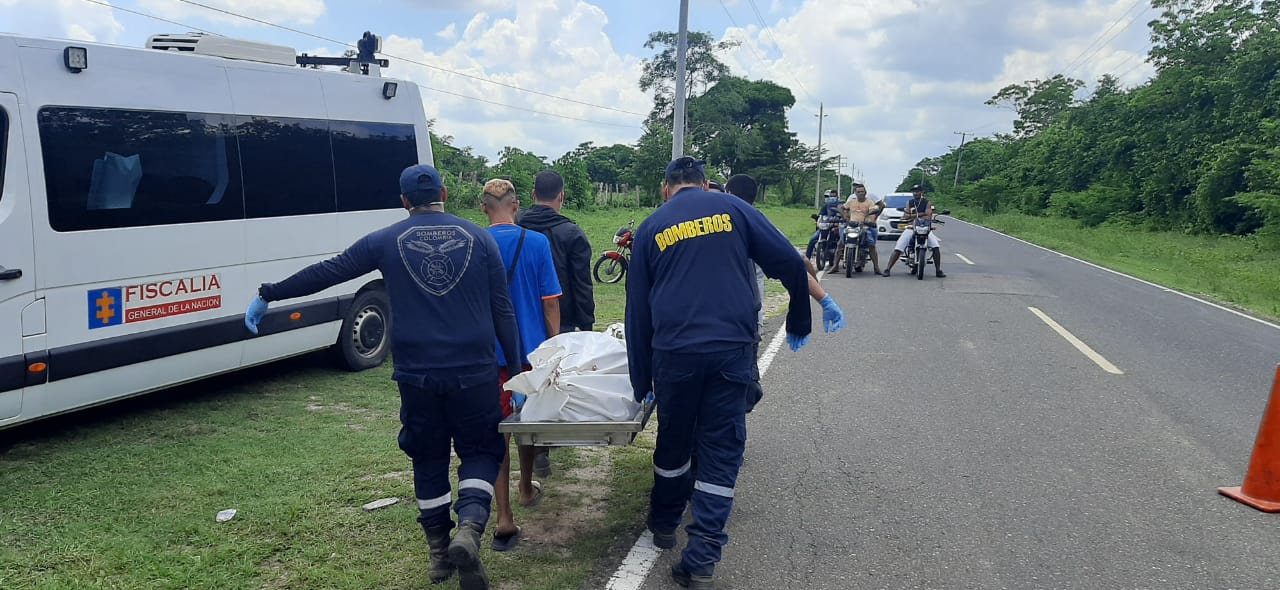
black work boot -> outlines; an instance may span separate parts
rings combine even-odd
[[[430,553],[431,566],[429,576],[432,584],[438,584],[446,581],[452,577],[455,572],[456,567],[448,555],[448,548],[450,544],[449,532],[453,526],[445,527],[424,528]]]
[[[713,576],[703,576],[693,575],[685,570],[682,563],[677,563],[672,566],[671,573],[672,578],[678,585],[695,590],[714,590]]]
[[[448,548],[448,556],[456,567],[459,574],[461,590],[489,590],[490,586],[480,560],[480,546],[485,526],[473,521],[463,521]]]
[[[676,531],[660,531],[654,528],[650,525],[649,529],[652,533],[654,546],[661,549],[671,549],[675,547],[677,543]]]

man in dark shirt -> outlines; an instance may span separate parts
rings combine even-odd
[[[812,259],[818,241],[821,235],[821,230],[816,229],[820,218],[835,219],[840,218],[839,201],[839,193],[834,189],[830,189],[824,193],[824,202],[820,208],[818,213],[813,216],[815,224],[815,232],[811,238],[806,249],[806,259]]]
[[[685,157],[669,164],[663,189],[668,201],[638,227],[627,287],[626,334],[631,382],[638,401],[652,392],[657,404],[659,430],[654,457],[655,479],[648,522],[658,548],[674,548],[676,530],[691,498],[694,523],[688,526],[689,542],[680,562],[672,567],[672,576],[682,587],[712,588],[712,576],[728,537],[725,532],[746,440],[745,416],[749,389],[758,378],[753,356],[758,336],[754,260],[768,275],[782,281],[792,297],[787,319],[787,339],[794,351],[805,345],[811,331],[806,264],[790,243],[760,212],[733,195],[708,191],[704,163]],[[696,481],[688,487],[693,452],[698,458]]]
[[[925,191],[923,187],[915,184],[912,188],[913,197],[907,206],[902,222],[907,227],[896,243],[895,249],[882,276],[888,277],[892,268],[901,257],[906,254],[914,241],[915,235],[911,228],[916,219],[933,219],[935,211],[933,205],[929,199],[925,197]],[[930,232],[926,242],[926,247],[932,249],[934,261],[936,277],[945,279],[946,275],[941,268],[941,261],[940,242],[934,232]]]
[[[502,415],[495,340],[500,343],[512,376],[524,366],[516,319],[509,294],[503,257],[492,235],[474,224],[443,212],[447,192],[435,167],[419,165],[405,169],[400,179],[403,204],[410,218],[368,235],[332,259],[309,266],[281,282],[263,284],[246,315],[246,325],[255,335],[270,302],[305,296],[379,269],[382,273],[394,315],[391,324],[391,343],[401,400],[399,446],[413,461],[415,493],[432,560],[430,578],[435,584],[458,572],[463,590],[486,590],[490,587],[479,559],[479,544],[490,513],[495,480],[506,449],[497,427]],[[453,503],[449,473],[451,443],[460,459],[458,499]],[[455,525],[448,512],[451,503],[461,522],[451,542],[449,534]]]
[[[535,175],[533,195],[535,203],[532,208],[520,212],[516,220],[518,225],[546,236],[550,241],[557,277],[563,292],[560,302],[560,333],[579,331],[591,331],[595,322],[595,306],[591,273],[592,253],[590,242],[581,228],[561,213],[565,200],[564,181],[560,174],[552,170],[547,170]],[[537,477],[549,477],[552,472],[547,447],[537,449],[534,466]]]
[[[563,178],[557,172],[548,170],[536,175],[533,194],[535,203],[533,207],[520,213],[517,217],[517,225],[543,234],[550,240],[557,276],[564,293],[560,301],[561,315],[561,332],[593,330],[595,309],[591,271],[592,250],[587,236],[579,226],[561,213],[565,198]]]

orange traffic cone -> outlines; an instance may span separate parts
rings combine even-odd
[[[1261,511],[1271,513],[1280,512],[1280,366],[1278,365],[1276,377],[1269,402],[1258,433],[1248,472],[1243,487],[1224,487],[1217,490],[1222,494]]]

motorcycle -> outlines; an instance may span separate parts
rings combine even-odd
[[[816,248],[816,255],[817,259],[816,266],[818,270],[823,270],[835,264],[837,248],[840,240],[841,220],[838,216],[817,216],[817,223],[819,238]]]
[[[604,252],[595,263],[593,269],[593,274],[596,281],[602,283],[613,284],[622,280],[627,271],[634,241],[634,219],[628,225],[619,229],[614,236],[613,243],[617,246],[616,250]]]
[[[851,278],[854,272],[862,273],[868,261],[869,247],[865,242],[869,240],[870,236],[868,228],[875,228],[875,223],[865,221],[859,224],[851,223],[847,224],[844,233],[845,250],[844,255],[846,264],[845,271],[846,278]]]
[[[928,247],[928,239],[935,225],[946,225],[943,221],[936,219],[916,219],[915,221],[901,224],[902,229],[913,234],[911,246],[903,258],[913,274],[915,274],[918,280],[923,280],[926,267],[933,263],[934,254],[933,249]],[[940,214],[949,215],[950,211],[944,211]]]

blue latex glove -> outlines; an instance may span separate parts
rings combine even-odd
[[[845,323],[843,311],[829,294],[820,302],[823,309],[824,328],[827,333],[831,333],[836,332],[845,327]]]
[[[787,342],[793,352],[799,351],[802,348],[808,343],[808,336],[800,336],[788,333],[786,337]]]
[[[527,395],[515,392],[512,392],[512,405],[514,411],[520,411],[527,400]]]
[[[268,303],[260,296],[254,299],[251,303],[245,315],[245,324],[248,330],[255,335],[259,333],[258,326],[268,311]]]

